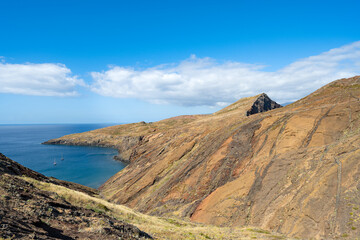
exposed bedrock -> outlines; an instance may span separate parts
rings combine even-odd
[[[249,110],[247,112],[247,116],[258,113],[263,112],[282,107],[281,105],[272,100],[264,93],[262,93],[256,100]]]
[[[180,116],[152,123],[138,123],[115,126],[90,132],[65,136],[59,139],[76,139],[80,141],[96,140],[99,135],[107,139],[118,137],[142,137],[136,144],[129,144],[130,148],[122,147],[123,151],[128,151],[130,163],[127,167],[109,179],[100,189],[103,195],[112,201],[126,205],[146,213],[163,216],[177,216],[189,218],[193,221],[223,226],[256,226],[300,238],[330,239],[344,236],[355,237],[360,235],[360,196],[359,192],[360,158],[360,76],[332,82],[299,101],[281,108],[264,94],[242,99],[213,114],[205,115]],[[113,141],[112,145],[120,148],[122,141]]]

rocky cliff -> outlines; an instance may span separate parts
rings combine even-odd
[[[360,235],[360,169],[359,165],[360,157],[360,76],[351,78],[334,81],[295,103],[266,112],[264,111],[279,107],[263,94],[254,97],[242,99],[219,112],[209,115],[182,116],[153,123],[140,123],[115,126],[86,133],[72,135],[53,140],[48,143],[65,143],[85,144],[98,141],[100,145],[107,141],[125,152],[130,164],[107,181],[100,189],[104,196],[114,202],[121,203],[146,213],[164,216],[177,216],[190,219],[195,222],[209,223],[221,226],[256,226],[302,238],[319,238],[355,237]],[[121,142],[124,137],[139,139],[128,147],[121,146]]]

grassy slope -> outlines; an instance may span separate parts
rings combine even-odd
[[[69,189],[65,187],[40,181],[27,177],[21,177],[22,179],[31,183],[36,187],[42,190],[56,193],[70,203],[76,206],[88,208],[100,213],[109,215],[110,216],[134,225],[145,231],[151,235],[156,239],[285,239],[285,236],[256,228],[242,228],[238,227],[234,228],[224,227],[220,227],[202,224],[198,224],[173,218],[165,218],[146,215],[142,214],[122,205],[114,204],[95,196],[90,196],[82,192]],[[83,231],[97,231],[102,227],[98,225],[94,225],[87,229],[83,229]]]

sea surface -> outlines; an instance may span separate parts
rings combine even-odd
[[[113,175],[125,167],[125,164],[114,160],[113,156],[117,155],[117,150],[109,148],[78,146],[52,145],[43,145],[41,143],[51,139],[60,137],[64,135],[83,132],[105,127],[111,124],[53,124],[43,125],[34,124],[32,125],[0,125],[0,152],[15,161],[31,169],[50,177],[51,176],[59,179],[73,182],[95,188],[97,188]],[[60,160],[63,156],[64,160]]]

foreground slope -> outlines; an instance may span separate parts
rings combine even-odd
[[[77,238],[84,239],[99,239],[103,238],[110,239],[145,239],[151,237],[134,226],[102,214],[93,210],[75,206],[66,201],[56,193],[42,190],[34,186],[33,182],[41,182],[48,185],[52,185],[75,191],[90,196],[96,196],[96,190],[77,184],[46,177],[45,176],[22,166],[11,160],[0,153],[0,239],[73,239]],[[29,183],[24,177],[33,180]]]
[[[139,213],[126,207],[109,202],[99,197],[97,190],[73,183],[50,178],[26,168],[4,156],[0,153],[0,239],[147,239],[152,237],[138,229],[135,225],[151,234],[154,239],[165,239],[169,240],[188,239],[251,239],[255,238],[264,239],[286,239],[278,234],[256,228],[223,228],[188,222],[172,218],[160,218]]]
[[[126,205],[146,213],[164,216],[176,216],[189,218],[193,221],[224,226],[235,226],[252,225],[302,238],[333,238],[341,236],[360,236],[360,164],[360,77],[336,80],[306,97],[288,106],[270,111],[247,116],[262,95],[244,99],[212,115],[183,116],[154,123],[141,123],[111,127],[81,134],[70,135],[48,142],[52,143],[114,146],[119,149],[121,158],[130,162],[128,166],[108,180],[100,189],[103,195],[112,201]]]

